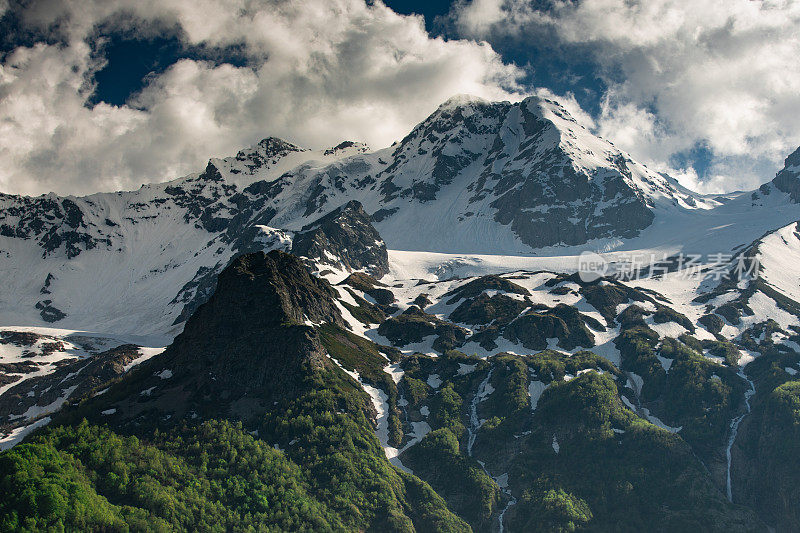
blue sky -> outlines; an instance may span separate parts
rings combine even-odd
[[[517,98],[540,91],[558,98],[585,124],[647,164],[676,176],[689,186],[711,192],[753,187],[771,178],[800,140],[800,68],[800,3],[788,0],[460,0],[456,2],[395,0],[365,4],[363,0],[211,0],[159,2],[155,0],[45,0],[20,3],[0,1],[0,191],[33,194],[45,192],[77,193],[135,187],[144,182],[169,179],[201,167],[207,157],[228,155],[271,134],[314,148],[333,145],[346,138],[365,141],[377,149],[400,137],[450,95],[465,92],[492,99]]]

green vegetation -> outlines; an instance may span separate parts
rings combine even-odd
[[[680,325],[686,329],[691,333],[695,333],[695,328],[691,321],[684,315],[670,308],[663,306],[659,306],[655,313],[653,315],[654,322],[658,324],[670,322],[674,322]]]
[[[458,435],[462,435],[466,429],[462,421],[463,398],[456,392],[452,383],[448,383],[439,389],[438,393],[433,398],[431,402],[430,417],[431,424],[436,427],[446,428]]]
[[[0,483],[5,495],[0,506],[0,527],[5,531],[25,529],[148,531],[194,530],[225,531],[230,529],[276,531],[304,529],[329,530],[342,528],[338,518],[308,494],[308,487],[299,469],[282,454],[244,432],[241,426],[225,422],[208,422],[196,427],[185,427],[155,438],[156,446],[145,444],[135,437],[122,437],[103,427],[89,425],[85,421],[77,426],[55,427],[0,456]]]
[[[744,335],[754,343],[759,341],[758,348],[761,355],[746,367],[747,376],[756,384],[756,395],[751,399],[752,413],[743,420],[733,451],[734,459],[732,475],[733,493],[737,501],[745,502],[758,510],[764,520],[777,531],[792,531],[800,529],[800,515],[796,503],[800,497],[797,481],[800,477],[800,464],[797,460],[800,450],[800,380],[786,369],[800,369],[800,354],[781,344],[773,342],[771,334],[760,334],[775,331],[775,324],[767,322],[755,326]]]
[[[494,391],[480,404],[481,412],[491,415],[482,427],[475,445],[477,450],[499,449],[521,430],[530,414],[530,399],[528,394],[529,374],[528,367],[523,357],[508,355],[501,355],[493,359],[493,373],[490,383]]]
[[[800,510],[797,506],[800,490],[796,482],[800,475],[800,464],[797,459],[800,449],[800,381],[787,381],[767,393],[742,425],[737,443],[742,452],[733,472],[733,489],[737,498],[752,504],[760,511],[766,522],[778,531],[797,531],[800,527]]]
[[[663,391],[666,381],[666,373],[657,357],[656,348],[659,342],[659,337],[657,333],[645,325],[637,325],[623,331],[614,341],[622,356],[621,370],[633,372],[642,377],[645,382],[641,392],[641,398],[643,402],[651,401],[657,399]]]
[[[330,355],[349,371],[356,371],[364,382],[382,390],[388,395],[389,419],[389,443],[394,446],[399,446],[403,438],[403,432],[399,416],[398,399],[398,389],[390,375],[383,371],[387,363],[386,359],[379,353],[376,344],[336,326],[326,324],[319,329],[322,342]]]
[[[522,357],[506,354],[481,362],[452,353],[435,359],[417,355],[404,361],[405,375],[400,387],[419,389],[415,404],[431,406],[427,421],[434,430],[402,455],[403,463],[434,487],[455,512],[480,531],[494,527],[504,499],[478,460],[495,476],[507,471],[510,490],[517,496],[517,503],[510,507],[504,518],[508,531],[629,530],[651,528],[655,522],[667,530],[759,529],[754,514],[729,504],[681,435],[667,432],[638,417],[621,403],[618,388],[625,376],[605,359],[585,350],[572,355],[546,350],[536,355]],[[661,346],[644,342],[661,370],[656,354],[674,357],[677,383],[683,384],[685,395],[692,392],[693,377],[704,375],[703,359],[682,342],[669,340]],[[478,404],[478,418],[484,420],[473,449],[474,458],[466,455],[469,402],[491,369],[490,394]],[[527,388],[531,378],[548,384],[535,411],[531,411]],[[456,371],[456,362],[477,364],[475,371],[460,376]],[[426,386],[423,380],[435,372],[443,382],[436,390]],[[559,445],[559,454],[553,447],[554,437]],[[578,377],[564,382],[566,374]],[[719,386],[716,377],[708,387]],[[597,372],[578,373],[589,368]],[[707,384],[699,388],[705,395]],[[704,401],[690,396],[688,401]]]
[[[367,396],[342,372],[332,368],[309,376],[305,394],[266,414],[255,438],[236,423],[211,421],[198,425],[180,425],[170,431],[126,437],[85,421],[73,426],[54,426],[0,457],[0,485],[16,497],[5,499],[0,510],[3,529],[29,528],[137,530],[261,530],[265,531],[308,530],[465,531],[470,528],[447,509],[443,500],[418,478],[398,472],[386,460],[366,415]],[[275,443],[286,452],[274,450],[268,443]]]
[[[258,429],[260,437],[267,442],[277,442],[291,460],[298,464],[308,476],[311,491],[337,515],[348,530],[365,530],[370,529],[400,531],[464,531],[469,527],[449,511],[441,498],[426,484],[393,468],[386,459],[374,434],[374,429],[360,406],[367,395],[340,371],[320,373],[310,377],[306,393],[296,399],[290,399],[281,409],[269,412]]]
[[[526,531],[572,532],[584,526],[592,520],[593,515],[587,503],[560,488],[556,489],[548,488],[547,480],[541,480],[535,489],[525,490],[519,503],[518,515],[524,513],[531,517],[527,522],[519,521],[525,524]]]
[[[402,313],[383,322],[378,329],[378,333],[391,341],[393,345],[404,346],[408,344],[421,342],[426,336],[438,335],[433,344],[433,348],[442,353],[457,347],[463,345],[466,339],[466,330],[451,323],[442,320],[435,316],[426,313],[416,306],[411,306]]]
[[[710,355],[722,357],[729,366],[736,367],[741,354],[737,346],[731,342],[725,341],[704,341],[700,350],[695,349],[696,351],[700,351],[706,349]]]
[[[535,372],[537,380],[547,383],[554,381],[563,381],[566,374],[575,375],[581,370],[590,369],[597,369],[615,375],[620,375],[619,370],[606,359],[588,351],[580,351],[572,355],[567,355],[553,350],[546,350],[535,355],[527,356],[525,360],[529,367]]]
[[[412,469],[418,475],[425,479],[448,503],[451,508],[466,520],[477,531],[489,530],[490,521],[497,508],[501,498],[500,490],[491,478],[486,474],[475,460],[460,453],[458,438],[451,430],[442,428],[429,433],[420,443],[409,449],[403,457],[404,464]]]
[[[586,326],[587,321],[597,329],[605,329],[599,322],[578,312],[575,308],[562,304],[550,309],[529,312],[513,321],[505,328],[504,337],[514,342],[521,343],[524,347],[535,350],[543,350],[547,348],[547,339],[559,338],[558,346],[570,350],[579,346],[588,347],[594,346],[595,342],[593,333]]]
[[[545,390],[534,413],[532,431],[512,458],[509,467],[511,487],[523,494],[517,504],[508,511],[507,529],[517,531],[571,531],[585,527],[591,530],[692,530],[723,530],[728,527],[754,531],[758,526],[752,515],[730,505],[712,483],[686,443],[679,436],[653,426],[624,407],[619,399],[616,385],[609,374],[589,372],[567,382],[554,382]],[[553,449],[554,438],[558,444],[558,453]]]
[[[381,323],[378,331],[399,345],[434,335],[440,356],[406,355],[348,332],[321,282],[306,280],[300,295],[278,283],[273,295],[284,305],[293,298],[303,303],[278,315],[252,313],[265,299],[251,294],[264,284],[236,278],[238,290],[217,308],[206,304],[171,348],[114,382],[102,396],[75,398],[48,427],[0,457],[0,530],[107,531],[446,531],[495,530],[502,509],[507,531],[642,530],[763,530],[753,512],[729,503],[718,486],[719,457],[731,419],[742,412],[746,382],[736,375],[739,350],[732,342],[699,340],[687,333],[678,339],[662,338],[646,323],[674,322],[694,330],[687,318],[639,291],[616,283],[583,283],[561,275],[553,285],[570,279],[611,325],[616,321],[623,328],[615,343],[621,354],[620,368],[588,350],[568,354],[546,349],[534,355],[499,354],[485,361],[451,349],[465,342],[466,330],[415,307],[387,320],[392,294],[374,279],[353,275],[346,288],[358,304],[347,309],[363,323]],[[764,511],[778,531],[800,529],[797,457],[800,451],[800,383],[793,378],[800,355],[772,339],[781,329],[770,320],[742,334],[743,346],[762,353],[746,370],[757,386],[752,414],[743,420],[734,453],[734,494]],[[554,337],[564,349],[591,345],[605,325],[569,306],[547,307],[501,295],[483,294],[487,288],[525,295],[528,291],[505,278],[488,275],[447,294],[453,304],[463,299],[450,318],[485,325],[472,339],[489,345],[501,335],[543,348]],[[399,457],[414,475],[391,466],[375,434],[375,405],[349,372],[387,394],[389,444],[399,448],[431,427],[429,432]],[[659,428],[624,406],[619,391],[672,426],[682,426],[677,434]],[[229,320],[227,310],[245,299],[253,300],[244,309],[262,321]],[[383,370],[390,361],[400,365],[405,373],[398,384]],[[309,327],[299,320],[309,308],[324,326]],[[617,316],[619,304],[632,301],[652,303],[655,313],[633,304]],[[635,399],[626,383],[637,382],[640,375],[644,386]],[[165,367],[176,370],[168,381],[157,376]],[[701,355],[706,352],[725,358],[720,365]],[[99,414],[113,405],[114,417]],[[531,394],[537,394],[537,408],[531,409]]]
[[[501,324],[507,324],[517,318],[531,303],[512,298],[504,294],[497,294],[490,296],[485,293],[482,293],[476,297],[465,300],[450,314],[450,319],[454,322],[468,324],[488,324],[494,321]]]
[[[610,283],[603,281],[597,281],[592,283],[582,284],[580,288],[580,292],[584,297],[588,303],[598,310],[605,319],[608,325],[614,324],[617,314],[616,310],[619,305],[632,300],[644,302],[645,301],[655,303],[655,300],[639,291],[618,283]]]
[[[657,333],[645,325],[635,325],[623,331],[615,342],[622,355],[622,370],[633,372],[642,377],[641,403],[669,425],[681,428],[681,436],[694,446],[699,453],[706,457],[722,444],[727,433],[730,421],[740,407],[745,388],[745,384],[732,368],[720,365],[705,358],[696,351],[699,342],[687,335],[682,336],[682,340],[667,338],[659,340]],[[730,359],[738,358],[735,348],[724,343],[710,341],[707,345]],[[662,364],[663,360],[670,360],[668,373]]]
[[[358,305],[353,305],[343,301],[342,304],[351,314],[356,319],[363,324],[367,325],[372,324],[378,324],[384,321],[386,316],[382,310],[376,306],[371,304],[359,296],[349,289],[346,288]]]

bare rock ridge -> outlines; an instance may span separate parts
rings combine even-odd
[[[327,282],[311,275],[301,260],[280,250],[267,253],[259,252],[238,257],[220,274],[216,290],[211,298],[199,307],[187,322],[183,332],[165,352],[164,365],[174,365],[178,372],[197,372],[199,380],[231,392],[233,396],[268,388],[272,394],[279,391],[284,383],[290,383],[289,375],[296,373],[303,364],[322,367],[324,354],[311,324],[329,323],[344,326],[340,313],[334,302],[334,291]]]
[[[358,201],[351,201],[306,226],[294,235],[278,231],[268,234],[260,231],[260,237],[249,240],[236,247],[237,253],[246,254],[263,250],[278,249],[292,253],[303,258],[312,269],[332,268],[344,271],[363,270],[380,278],[389,272],[388,255],[385,243],[371,222],[371,218]],[[220,264],[215,268],[201,267],[192,280],[183,287],[174,301],[184,303],[181,313],[175,320],[175,325],[184,322],[214,291],[219,273],[224,265]]]
[[[335,291],[327,281],[312,276],[302,260],[290,254],[275,250],[268,253],[258,252],[238,257],[221,273],[214,293],[208,301],[199,306],[187,322],[184,330],[164,352],[144,362],[106,393],[91,399],[89,404],[80,408],[80,414],[121,428],[152,427],[170,427],[184,419],[219,417],[250,420],[261,416],[277,402],[300,396],[308,388],[308,379],[320,371],[333,368],[314,325],[327,324],[344,327],[343,319],[334,302]],[[102,412],[114,412],[114,417],[102,416]],[[68,409],[63,416],[72,416]],[[365,409],[372,410],[367,401]]]
[[[292,244],[292,253],[319,263],[349,270],[363,270],[379,278],[389,273],[388,255],[385,244],[380,235],[371,223],[371,218],[364,210],[360,202],[351,201],[304,227],[294,238]]]
[[[800,202],[800,148],[786,158],[784,167],[771,182],[777,189],[788,194],[795,203]],[[765,192],[765,186],[762,186],[762,192]]]

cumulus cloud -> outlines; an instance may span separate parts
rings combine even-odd
[[[0,65],[0,191],[34,194],[43,192],[78,193],[136,187],[143,182],[160,181],[201,169],[207,157],[228,155],[271,134],[308,147],[327,147],[345,139],[361,140],[379,148],[399,138],[454,93],[469,93],[491,99],[516,98],[521,70],[504,63],[487,43],[429,37],[420,17],[398,15],[378,2],[369,6],[361,0],[311,0],[255,2],[247,0],[196,0],[165,3],[156,0],[38,1],[20,15],[24,23],[63,42],[16,48]],[[247,57],[246,67],[182,59],[154,78],[126,106],[88,105],[94,90],[93,75],[105,62],[89,46],[99,27],[151,33],[160,28],[177,28],[185,44],[209,47],[237,46]]]
[[[479,39],[511,39],[524,42],[548,37],[567,47],[592,56],[607,87],[597,121],[597,131],[646,162],[667,168],[676,155],[702,145],[714,155],[707,182],[694,183],[702,188],[729,189],[754,186],[766,180],[783,158],[800,144],[800,91],[800,71],[797,67],[800,54],[800,3],[792,0],[596,0],[533,2],[526,0],[475,0],[458,4],[451,15],[459,34]]]

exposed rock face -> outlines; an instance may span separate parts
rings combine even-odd
[[[85,250],[92,249],[105,240],[102,236],[93,236],[89,234],[83,211],[73,198],[59,198],[53,194],[34,198],[0,194],[0,236],[36,240],[41,247],[45,256],[54,252],[62,247],[68,259],[75,257]]]
[[[387,249],[377,230],[372,226],[370,217],[364,210],[362,205],[356,201],[351,201],[304,227],[296,235],[292,244],[292,253],[323,264],[327,264],[348,270],[365,270],[379,278],[389,272]]]
[[[124,381],[124,386],[114,387],[98,401],[106,409],[116,409],[114,423],[120,426],[169,425],[187,416],[222,416],[244,419],[262,414],[277,401],[296,397],[305,391],[316,372],[333,367],[313,325],[326,324],[347,327],[334,301],[335,291],[328,282],[311,275],[301,259],[278,250],[267,253],[259,252],[238,257],[220,274],[214,294],[188,320],[184,330],[164,352],[139,365]]]
[[[123,345],[84,359],[65,360],[54,372],[46,375],[32,377],[13,387],[0,397],[0,418],[4,431],[14,426],[27,423],[26,411],[32,419],[38,416],[38,411],[42,409],[46,411],[49,405],[54,411],[59,407],[53,407],[68,390],[70,398],[82,398],[100,386],[125,373],[125,366],[143,356],[136,345]],[[13,369],[4,364],[4,370],[17,372],[24,371],[17,365]],[[33,372],[38,369],[35,363],[31,363]]]
[[[263,167],[277,164],[280,159],[293,152],[303,152],[302,148],[275,137],[269,137],[262,140],[254,146],[244,150],[239,151],[235,157],[236,161],[244,163],[246,169],[236,169],[236,174],[244,172],[248,172],[254,174]]]
[[[718,315],[714,314],[708,314],[703,316],[697,321],[702,325],[710,332],[713,334],[717,334],[721,331],[725,324],[724,320]]]
[[[375,175],[382,195],[380,220],[403,214],[398,199],[432,205],[443,196],[443,190],[458,180],[469,194],[464,205],[458,205],[459,221],[467,225],[470,221],[490,216],[497,223],[509,227],[522,242],[533,248],[561,244],[576,245],[601,237],[632,237],[652,223],[654,217],[651,211],[655,196],[690,202],[662,177],[648,171],[610,145],[595,144],[592,148],[584,144],[591,136],[557,103],[536,98],[530,98],[518,104],[483,102],[465,99],[452,99],[405,137],[392,154],[394,161]],[[424,157],[430,176],[420,176],[416,169]]]
[[[511,322],[530,306],[530,302],[523,301],[514,299],[504,294],[497,294],[492,296],[482,293],[476,297],[465,300],[450,314],[450,319],[455,322],[473,325],[486,324],[494,322],[507,324]]]
[[[753,413],[744,419],[733,451],[732,474],[733,492],[736,503],[752,505],[766,522],[778,531],[797,531],[800,526],[800,513],[797,503],[800,493],[797,482],[800,469],[797,457],[800,452],[800,410],[800,381],[790,381],[769,392],[761,403],[755,407]]]
[[[472,298],[482,293],[487,290],[496,290],[508,293],[523,295],[528,295],[529,291],[523,287],[512,282],[500,276],[494,275],[483,276],[459,287],[445,294],[445,297],[451,298],[447,301],[448,305],[455,303],[460,299],[465,298]]]
[[[362,272],[355,272],[342,281],[340,285],[347,285],[363,292],[367,295],[374,299],[377,304],[383,306],[388,306],[395,302],[395,297],[391,290],[387,289],[385,284],[381,283],[369,275]]]
[[[514,104],[460,97],[446,102],[396,145],[373,152],[358,143],[346,142],[328,150],[309,151],[275,138],[266,139],[232,157],[211,159],[201,171],[169,182],[146,185],[135,191],[99,194],[78,198],[49,195],[33,198],[0,194],[0,268],[18,271],[19,287],[32,287],[22,298],[0,289],[0,299],[16,302],[13,323],[57,323],[63,328],[103,330],[110,324],[118,328],[118,311],[108,304],[96,314],[108,317],[105,324],[89,323],[85,311],[97,303],[88,290],[71,291],[70,287],[92,287],[97,281],[90,272],[105,269],[108,260],[121,267],[104,273],[104,285],[130,304],[132,318],[125,333],[173,334],[214,290],[216,276],[236,255],[279,248],[309,257],[317,266],[367,271],[378,279],[388,271],[386,249],[459,253],[513,254],[562,244],[578,246],[598,238],[621,239],[632,237],[653,223],[653,212],[682,215],[707,201],[679,187],[674,181],[639,164],[605,140],[593,136],[558,103],[535,97]],[[796,152],[771,187],[791,191],[797,174]],[[44,256],[38,268],[29,268],[30,257]],[[87,268],[72,268],[79,255]],[[10,253],[20,245],[27,250],[25,254]]]
[[[776,176],[771,182],[777,189],[790,195],[790,197],[795,203],[800,202],[800,148],[799,148],[785,159],[785,166]]]
[[[52,305],[52,300],[47,299],[39,302],[34,306],[40,311],[40,315],[45,322],[52,323],[60,321],[68,315]]]
[[[284,385],[292,382],[287,375],[299,371],[303,364],[322,366],[324,353],[312,328],[307,323],[328,323],[345,326],[340,314],[333,301],[334,292],[328,283],[312,276],[298,258],[279,251],[261,252],[238,257],[221,273],[215,294],[196,311],[168,351],[166,360],[174,363],[179,372],[198,372],[197,380],[208,383],[204,366],[212,369],[215,389],[229,389],[231,394],[240,395],[249,391],[261,391],[269,385],[269,394],[277,393]]]
[[[378,333],[389,339],[393,344],[401,347],[413,343],[421,342],[426,337],[437,334],[437,338],[433,343],[433,348],[438,351],[443,352],[463,345],[467,336],[467,331],[460,327],[444,321],[433,315],[429,315],[416,306],[411,306],[401,314],[382,323],[378,329]]]
[[[389,273],[388,256],[385,244],[371,223],[369,217],[359,202],[351,201],[303,228],[296,234],[262,226],[241,228],[237,237],[229,230],[224,236],[231,236],[234,249],[241,254],[272,250],[289,251],[306,259],[310,267],[323,270],[325,265],[344,271],[364,270],[378,277]],[[219,263],[213,268],[201,267],[190,282],[184,285],[171,303],[185,303],[181,312],[173,324],[184,322],[215,290],[218,276],[224,265]]]
[[[513,342],[517,342],[529,349],[543,350],[548,347],[547,339],[558,339],[558,346],[570,350],[579,346],[590,348],[595,345],[594,336],[585,325],[585,318],[574,308],[562,304],[550,310],[543,312],[530,312],[520,317],[507,326],[504,332],[504,336]]]
[[[633,237],[652,223],[654,216],[641,192],[630,186],[630,170],[624,157],[615,159],[612,166],[592,173],[576,170],[571,159],[558,145],[524,171],[524,181],[516,172],[502,178],[503,170],[495,177],[501,190],[509,189],[491,205],[498,209],[494,219],[503,224],[509,224],[522,241],[533,247],[546,246],[561,243],[570,245],[581,244],[596,238],[614,236],[625,238]],[[550,124],[526,112],[523,128],[543,135]]]
[[[276,492],[276,498],[295,501],[298,493],[312,503],[296,487],[309,486],[315,497],[328,499],[337,516],[351,511],[364,519],[355,525],[328,527],[319,517],[307,528],[370,531],[470,531],[468,526],[448,510],[443,500],[425,483],[392,467],[380,442],[383,424],[364,384],[371,383],[392,395],[383,401],[395,422],[389,422],[399,447],[402,441],[395,380],[382,370],[388,361],[380,354],[393,351],[349,333],[333,298],[338,294],[326,281],[312,276],[301,258],[279,251],[251,253],[237,258],[221,273],[214,294],[190,317],[183,332],[165,352],[154,356],[85,401],[71,404],[55,415],[50,427],[103,425],[120,435],[137,437],[149,448],[179,449],[198,459],[198,448],[183,437],[186,429],[204,431],[220,421],[232,430],[203,437],[209,440],[208,455],[216,455],[217,445],[243,437],[245,445],[226,448],[218,456],[223,458],[213,474],[226,482],[235,455],[246,461],[256,457],[260,465],[266,462],[271,471],[260,478],[264,490]],[[296,475],[301,482],[285,490],[273,480],[272,470],[282,478]],[[335,477],[345,471],[348,490],[363,496],[341,498],[341,485]],[[218,510],[239,509],[219,498],[215,490],[213,503]],[[162,481],[174,485],[173,470],[150,485],[154,491]],[[296,520],[287,514],[277,526],[292,530]],[[238,461],[235,467],[247,477],[253,463]],[[191,516],[176,527],[194,528]],[[176,435],[175,441],[158,440],[161,435]],[[356,380],[343,369],[352,369],[361,375]],[[23,336],[13,336],[15,342],[30,342]],[[250,510],[240,514],[249,524]],[[130,477],[135,480],[146,473],[135,472]]]

